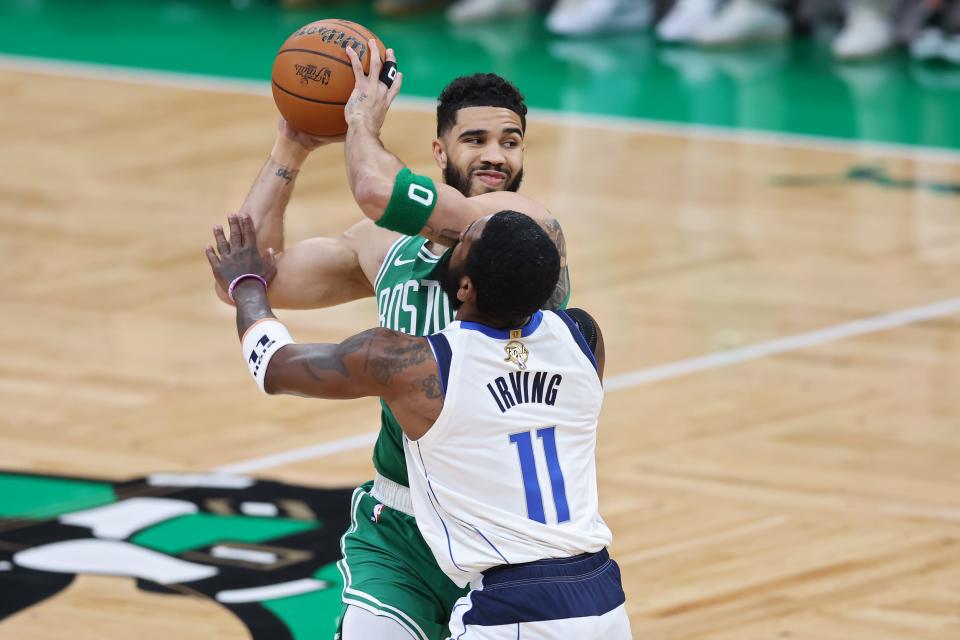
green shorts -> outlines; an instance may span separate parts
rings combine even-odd
[[[419,640],[442,640],[448,636],[448,626],[452,605],[469,590],[457,586],[442,572],[418,529],[414,518],[402,512],[382,506],[375,521],[374,510],[380,503],[369,494],[373,485],[372,480],[355,489],[351,504],[351,525],[340,541],[342,558],[338,565],[344,581],[342,599],[344,613],[348,606],[357,606],[376,614],[394,619],[406,628]]]

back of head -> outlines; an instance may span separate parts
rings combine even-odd
[[[483,228],[481,237],[471,245],[464,272],[471,280],[476,290],[476,304],[478,311],[486,316],[514,326],[543,306],[555,289],[560,273],[560,256],[555,244],[537,222],[525,214],[507,210],[493,215]]]
[[[467,76],[458,77],[445,87],[440,95],[437,110],[437,137],[441,137],[457,122],[457,112],[461,109],[471,107],[496,107],[505,108],[517,113],[521,121],[521,129],[525,131],[527,108],[523,95],[513,84],[498,75],[490,73],[480,73]]]

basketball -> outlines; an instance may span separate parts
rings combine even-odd
[[[282,116],[296,129],[318,136],[332,136],[346,133],[347,126],[344,115],[344,107],[355,85],[354,73],[345,49],[350,46],[358,53],[365,72],[369,72],[370,57],[368,41],[372,38],[376,39],[381,60],[385,61],[385,48],[382,42],[365,27],[350,21],[335,19],[325,19],[308,24],[299,29],[284,42],[274,61],[272,72],[272,91],[275,102]]]

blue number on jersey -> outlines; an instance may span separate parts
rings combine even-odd
[[[516,444],[518,452],[527,505],[528,518],[546,525],[541,489],[535,463],[531,431],[509,435],[510,442]],[[570,520],[569,509],[565,492],[565,485],[562,472],[560,468],[555,436],[555,427],[537,429],[536,433],[542,442],[559,524]]]

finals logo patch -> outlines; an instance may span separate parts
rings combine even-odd
[[[529,356],[529,352],[523,343],[516,340],[512,340],[504,347],[507,357],[503,360],[506,362],[512,362],[517,365],[520,370],[525,370],[527,367],[527,363]]]
[[[300,84],[306,86],[311,81],[319,82],[322,86],[329,84],[331,73],[330,68],[326,67],[320,68],[313,64],[304,65],[298,64],[294,64],[296,75],[300,77]]]

